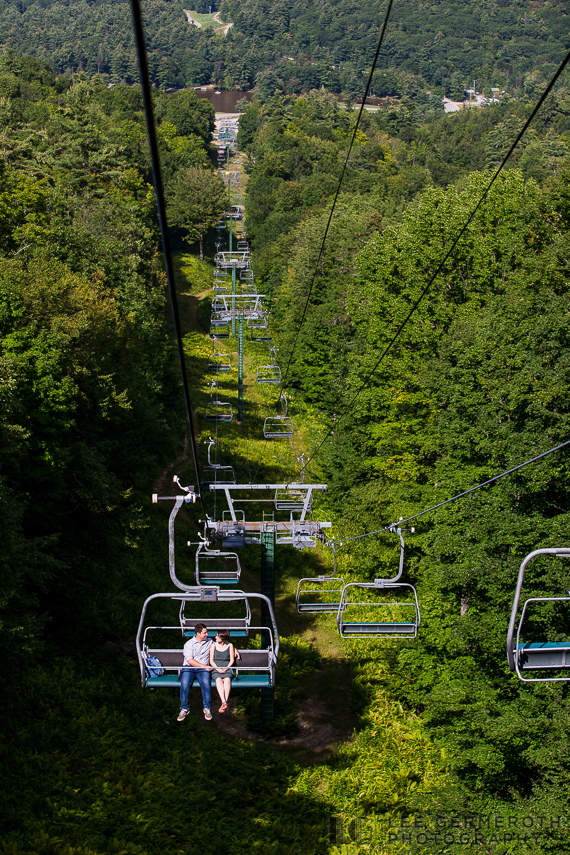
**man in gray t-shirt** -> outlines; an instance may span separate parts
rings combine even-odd
[[[198,680],[202,694],[205,720],[211,720],[211,683],[209,658],[210,648],[213,642],[208,636],[207,626],[199,622],[195,626],[195,636],[184,645],[183,654],[183,667],[180,673],[180,692],[181,708],[177,720],[182,722],[188,714],[189,691],[195,678]]]

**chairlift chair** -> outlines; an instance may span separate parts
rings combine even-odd
[[[195,576],[197,585],[234,585],[238,583],[241,573],[241,567],[238,554],[234,552],[209,549],[205,543],[200,543],[196,552],[195,563]]]
[[[206,407],[204,413],[204,420],[207,422],[213,422],[228,423],[232,421],[233,417],[233,409],[231,403],[222,401],[215,399],[210,402]]]
[[[294,433],[294,427],[292,419],[287,414],[288,403],[286,395],[282,395],[280,399],[283,409],[283,415],[271,415],[265,419],[263,429],[264,439],[286,439],[292,437]]]
[[[202,482],[201,480],[202,489],[209,489],[212,484],[236,484],[235,474],[232,466],[222,465],[211,461],[211,451],[212,447],[216,446],[216,439],[210,436],[208,441],[207,460],[208,465],[202,471]]]
[[[264,331],[262,330],[250,330],[250,340],[254,342],[263,343],[270,343],[272,340],[272,333],[268,330]]]
[[[215,351],[211,355],[207,367],[208,372],[227,372],[231,370],[231,354]]]
[[[182,642],[194,633],[196,622],[205,623],[212,635],[220,629],[228,629],[232,635],[244,637],[261,634],[266,649],[239,649],[240,657],[234,664],[235,677],[232,682],[232,689],[243,688],[272,688],[275,683],[275,673],[280,643],[273,607],[269,599],[265,595],[234,590],[220,590],[218,586],[199,586],[177,593],[159,593],[148,597],[143,606],[136,639],[136,650],[140,670],[142,686],[148,688],[180,688],[179,670],[184,666]],[[156,601],[170,602],[179,608],[180,617],[178,626],[150,625],[146,617],[149,606]],[[245,603],[245,618],[221,618],[214,616],[194,617],[194,613],[201,610],[210,612],[226,603],[237,603]],[[250,603],[261,601],[265,604],[269,626],[252,626]],[[169,646],[151,645],[151,636],[173,639]],[[152,664],[151,657],[158,659],[160,663],[159,673],[156,665]],[[200,686],[195,679],[193,687]],[[215,677],[211,683],[215,687]]]
[[[373,582],[367,583],[357,582],[345,584],[341,594],[337,615],[337,624],[340,635],[345,638],[389,638],[394,639],[415,638],[420,624],[420,613],[416,590],[411,584],[387,582],[379,578]],[[355,598],[355,593],[360,590],[367,590],[378,595],[375,601],[369,599]],[[389,594],[393,592],[397,594],[405,590],[409,595],[408,599],[401,601],[389,599]]]
[[[257,368],[256,377],[256,382],[259,384],[279,384],[281,381],[281,370],[279,366],[275,365],[267,365],[265,366],[261,366]]]
[[[276,348],[272,347],[270,351],[272,358],[272,364],[258,367],[256,374],[256,381],[260,384],[277,384],[281,382],[281,368],[276,364],[277,354]]]
[[[226,322],[222,325],[218,323],[210,325],[209,336],[212,340],[217,340],[229,338],[230,334],[230,325],[228,321],[224,321]]]
[[[266,313],[261,313],[261,317],[247,317],[247,327],[251,330],[263,330],[267,329],[268,325],[268,319]]]
[[[222,546],[224,549],[237,550],[245,547],[245,515],[244,510],[234,509],[234,519],[229,511],[223,511],[222,516]]]
[[[263,427],[263,434],[265,439],[286,439],[294,436],[294,428],[292,419],[290,417],[281,415],[274,415],[266,418]]]
[[[219,484],[226,485],[232,485],[236,483],[235,473],[233,467],[229,466],[208,466],[203,468],[201,474],[201,486],[203,490],[208,490],[211,485]]]
[[[312,497],[309,502],[305,507],[306,493],[301,490],[277,488],[274,497],[274,504],[275,510],[280,511],[284,510],[289,511],[301,511],[305,510],[309,513],[312,509]]]
[[[507,635],[507,658],[509,670],[516,673],[520,680],[527,682],[561,682],[570,680],[570,640],[544,640],[545,631],[541,627],[541,632],[529,630],[533,615],[538,611],[537,604],[570,603],[570,590],[567,596],[541,597],[530,597],[524,603],[519,620],[518,614],[526,567],[531,560],[542,555],[548,555],[564,558],[570,558],[570,548],[540,548],[528,554],[523,560],[520,566]],[[523,641],[527,633],[538,635],[539,641]],[[546,632],[550,635],[570,635],[568,631],[557,632],[552,629]],[[566,605],[564,623],[567,628],[570,612]],[[526,676],[530,671],[544,676]],[[522,631],[526,619],[525,633]]]
[[[240,283],[241,289],[241,293],[246,294],[249,296],[254,296],[258,295],[257,287],[252,280],[248,281],[246,280],[241,282]]]
[[[377,578],[372,582],[352,582],[344,585],[337,614],[337,626],[341,637],[360,638],[384,638],[399,639],[416,637],[421,618],[416,590],[411,584],[399,581],[403,573],[405,544],[401,529],[393,525],[390,530],[398,535],[400,542],[400,555],[398,572],[395,577],[388,579]],[[358,591],[368,591],[372,596],[367,598],[357,597]],[[405,600],[397,600],[400,594],[407,595]]]
[[[211,327],[222,327],[228,323],[230,319],[229,312],[225,311],[221,312],[212,313],[210,319],[210,323]]]
[[[237,600],[245,606],[239,617],[225,617],[221,615],[228,613],[228,608],[221,610],[218,599],[215,606],[207,607],[201,604],[188,609],[188,601],[181,601],[179,615],[180,625],[183,637],[192,637],[195,633],[195,627],[197,623],[205,623],[208,629],[208,636],[214,638],[220,629],[226,629],[233,635],[239,637],[248,637],[252,618],[249,600]],[[214,617],[205,615],[206,611],[219,613]],[[228,606],[232,605],[230,600]],[[236,611],[239,609],[230,609]]]
[[[337,571],[337,555],[333,544],[331,544],[334,556],[333,574],[309,578],[302,578],[298,584],[296,594],[296,607],[298,613],[338,613],[341,598],[345,585],[344,580],[336,575]]]

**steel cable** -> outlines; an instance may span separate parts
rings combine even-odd
[[[197,480],[196,490],[199,495],[204,515],[207,516],[204,500],[202,495],[200,471],[186,368],[182,333],[175,284],[175,276],[168,231],[164,193],[154,119],[149,72],[146,53],[144,32],[139,0],[131,0],[131,5],[143,98],[144,108],[154,181],[155,195],[164,256],[166,273],[177,346],[187,418],[190,434],[194,466]]]
[[[434,273],[387,345],[379,358],[349,403],[345,410],[312,453],[306,465],[314,458],[339,423],[351,412],[354,404],[386,356],[393,346],[437,278],[489,193],[492,187],[547,97],[570,59],[570,51],[569,51],[540,98],[509,150],[507,154],[497,169],[473,210],[456,236],[447,252]]]
[[[342,546],[346,543],[365,538],[388,531],[394,528],[403,526],[416,519],[459,499],[464,497],[477,490],[489,485],[502,478],[545,457],[570,445],[570,439],[561,444],[497,475],[446,500],[405,519],[401,519],[396,523],[391,523],[381,529],[337,541],[330,541],[333,545]]]
[[[317,277],[319,265],[323,254],[326,241],[336,206],[341,187],[358,129],[372,81],[373,76],[379,56],[393,3],[393,0],[389,0],[388,6],[384,20],[377,48],[356,122],[333,201],[325,230],[323,236],[317,260],[299,325],[280,386],[280,391],[285,383],[292,360],[293,355],[307,312],[312,291]],[[281,394],[275,405],[277,408]]]

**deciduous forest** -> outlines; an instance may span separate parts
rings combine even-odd
[[[173,474],[195,483],[167,292],[142,98],[127,2],[8,1],[3,5],[0,65],[0,620],[4,678],[0,740],[0,842],[6,855],[233,855],[259,851],[281,855],[429,854],[558,855],[568,850],[570,709],[567,682],[522,683],[507,667],[506,635],[519,565],[526,554],[541,547],[570,547],[567,448],[418,519],[406,529],[405,580],[416,587],[422,617],[417,639],[340,639],[333,614],[296,614],[294,593],[300,578],[332,572],[332,550],[277,547],[276,613],[281,635],[273,722],[262,718],[258,690],[235,691],[229,714],[205,722],[196,696],[187,719],[178,723],[176,690],[143,690],[133,645],[142,603],[152,592],[168,590],[168,508],[150,504],[151,493],[169,494]],[[226,209],[226,189],[215,167],[214,108],[185,87],[207,83],[253,90],[253,101],[240,103],[239,163],[256,286],[271,307],[269,317],[295,428],[294,449],[263,440],[263,420],[276,406],[276,389],[255,383],[268,348],[249,336],[245,350],[246,417],[216,432],[218,459],[232,464],[239,482],[296,480],[301,458],[307,482],[329,485],[314,507],[318,520],[330,520],[344,582],[390,578],[398,564],[399,544],[386,525],[409,518],[569,439],[570,85],[566,69],[435,278],[435,274],[570,45],[564,3],[407,3],[396,10],[371,88],[385,103],[360,117],[352,100],[363,94],[385,7],[277,2],[214,5],[233,26],[226,35],[188,26],[181,3],[151,0],[143,5],[156,125],[200,461],[206,464],[209,338],[215,224]],[[525,580],[525,597],[556,598],[534,614],[529,628],[543,642],[569,639],[568,562],[540,558]],[[180,573],[192,585],[193,551],[201,513],[198,505],[182,509],[175,534]],[[497,103],[445,115],[441,97],[460,98],[471,80],[506,90]],[[241,552],[244,590],[259,590],[260,549],[248,544]],[[229,399],[237,399],[236,343],[229,339]],[[426,288],[427,292],[393,343],[394,334]]]

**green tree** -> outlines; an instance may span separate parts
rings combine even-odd
[[[169,186],[168,216],[171,224],[177,226],[185,231],[185,240],[189,243],[200,242],[200,259],[204,259],[203,246],[204,233],[214,225],[227,205],[227,196],[224,184],[220,176],[208,170],[191,167],[179,172]]]

